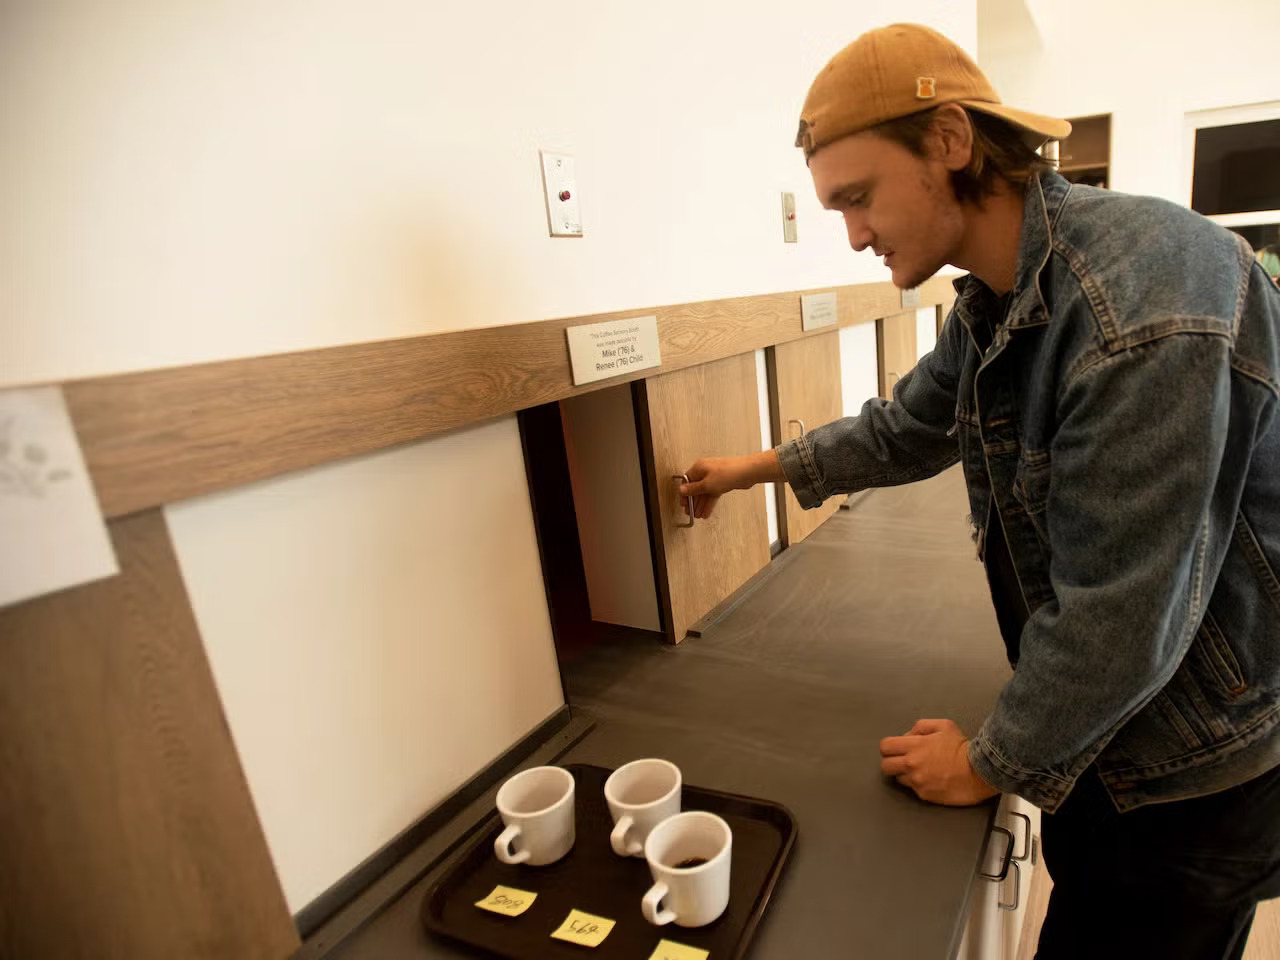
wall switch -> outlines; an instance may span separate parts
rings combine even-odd
[[[543,172],[543,180],[550,235],[579,237],[583,234],[575,172],[575,164],[573,156],[544,152],[540,152]]]
[[[798,241],[796,217],[795,198],[793,193],[783,191],[782,198],[783,232],[784,242],[793,243]]]

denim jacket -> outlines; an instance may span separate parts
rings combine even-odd
[[[990,783],[1054,812],[1085,769],[1094,762],[1118,810],[1215,792],[1249,780],[1280,763],[1280,427],[1274,423],[1280,386],[1280,294],[1235,235],[1172,203],[1070,184],[1054,172],[1028,183],[1014,290],[1005,317],[992,316],[998,298],[972,275],[956,280],[957,298],[934,350],[895,386],[893,401],[869,400],[859,416],[830,423],[778,448],[779,460],[800,504],[811,509],[829,496],[919,480],[961,462],[981,552],[987,526],[1001,523],[1029,617],[1018,636],[1019,663],[968,750],[973,769]],[[987,322],[995,336],[984,355],[973,332]]]

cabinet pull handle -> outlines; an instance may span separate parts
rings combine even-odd
[[[1003,827],[993,825],[990,832],[1003,834],[1007,839],[1007,844],[1005,852],[1001,860],[1001,867],[998,873],[990,874],[980,870],[979,875],[984,878],[993,881],[1001,882],[1006,879],[1012,859],[1012,854],[1015,842],[1014,833]]]
[[[1023,851],[1021,856],[1013,856],[1012,859],[1016,861],[1023,862],[1027,861],[1031,855],[1032,827],[1030,817],[1023,813],[1015,811],[1009,811],[1009,815],[1020,819],[1024,822],[1025,828]]]
[[[1001,899],[998,900],[998,906],[1000,910],[1009,911],[1016,911],[1020,903],[1020,867],[1018,862],[1011,862],[1014,872],[1014,894],[1012,903],[1007,904]]]
[[[695,508],[695,499],[692,495],[687,497],[688,522],[676,524],[681,528],[690,528],[694,526],[695,522],[694,512]],[[690,483],[687,473],[680,475],[673,475],[673,479],[686,484]]]
[[[798,418],[793,418],[788,421],[788,425],[794,424],[798,424],[800,429],[800,435],[803,436],[807,432],[804,421]]]

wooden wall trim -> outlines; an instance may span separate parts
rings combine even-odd
[[[67,400],[105,516],[117,517],[357,454],[366,453],[597,389],[802,338],[799,297],[804,290],[476,329],[74,381],[64,385]],[[573,387],[564,330],[569,326],[652,314],[657,316],[663,365],[583,387]],[[839,325],[847,326],[902,312],[900,292],[887,282],[831,288],[839,293]],[[921,306],[948,305],[955,297],[949,277],[936,277],[921,286]]]
[[[285,960],[299,944],[226,722],[161,509],[111,522],[110,527],[121,575],[40,597],[0,610],[0,838],[0,956],[15,958],[131,960]]]

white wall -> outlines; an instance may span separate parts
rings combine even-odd
[[[5,6],[0,34],[0,113],[7,150],[0,156],[0,288],[18,335],[0,357],[0,382],[52,379],[647,305],[884,278],[873,256],[852,257],[839,218],[821,214],[794,140],[799,105],[812,76],[835,49],[866,27],[908,15],[899,3],[810,0],[785,9],[768,2],[656,0],[641,7],[571,0],[554,11],[510,0],[450,5],[393,0],[197,4],[136,0],[62,2]],[[586,238],[547,238],[537,149],[556,148],[576,154]],[[909,13],[976,44],[976,17],[972,2],[916,0]],[[782,243],[778,193],[796,191],[801,243]]]
[[[772,430],[772,419],[769,395],[769,385],[766,354],[764,349],[755,351],[758,402],[761,432],[761,451],[773,449]],[[778,516],[778,484],[768,483],[764,485],[767,520],[768,539],[771,545],[780,541],[780,530]]]
[[[1184,170],[1184,116],[1189,111],[1280,99],[1280,74],[1274,68],[1280,36],[1272,0],[1225,0],[1207,5],[1199,0],[1169,0],[1155,7],[1091,0],[1068,4],[1041,0],[979,0],[979,62],[1008,104],[1067,117],[1112,113],[1112,161],[1109,186],[1120,191],[1156,195],[1187,205],[1189,193]]]
[[[799,104],[815,71],[842,44],[867,27],[908,17],[943,28],[974,50],[977,33],[975,0],[754,2],[657,0],[641,6],[574,1],[549,10],[513,0],[450,5],[402,0],[188,3],[154,0],[55,0],[0,9],[0,386],[674,302],[886,279],[872,254],[852,255],[839,217],[820,212],[793,141]],[[510,420],[186,504],[170,511],[175,539],[228,715],[291,907],[298,909],[560,703],[539,570],[524,499],[521,448]],[[576,154],[586,238],[547,238],[537,149]],[[778,193],[796,191],[801,243],[781,243]]]
[[[519,441],[514,417],[486,425],[171,506],[166,511],[197,620],[266,835],[291,907],[304,905],[558,709],[563,703],[524,474],[509,469],[505,450]]]
[[[622,385],[563,400],[560,405],[578,530],[593,620],[661,632],[644,486],[630,385]]]
[[[877,339],[875,323],[864,323],[841,328],[839,332],[839,344],[841,364],[842,402],[842,416],[857,416],[866,400],[879,395]]]
[[[916,333],[917,359],[922,358],[934,349],[937,341],[937,306],[920,308],[916,312]]]

